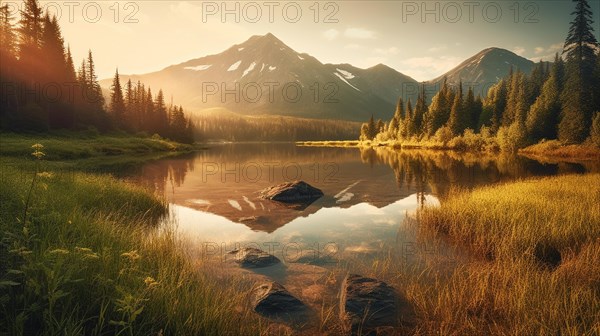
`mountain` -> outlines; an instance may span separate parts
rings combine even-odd
[[[511,67],[516,71],[518,70],[530,74],[534,67],[535,63],[512,52],[501,48],[487,48],[466,60],[456,67],[439,77],[432,80],[428,81],[428,86],[433,86],[440,85],[446,77],[449,84],[457,85],[461,80],[464,86],[472,86],[476,94],[487,95],[487,91],[490,87],[509,74]]]
[[[123,83],[130,79],[134,82],[141,81],[155,93],[158,88],[162,88],[166,97],[172,96],[175,103],[194,113],[200,113],[207,109],[221,108],[245,116],[266,115],[287,116],[301,118],[342,120],[363,122],[371,116],[387,120],[392,117],[398,97],[415,102],[420,84],[410,77],[382,64],[366,69],[357,68],[349,64],[324,64],[308,54],[295,51],[269,32],[262,36],[253,36],[243,43],[235,45],[221,53],[191,60],[151,73],[139,75],[120,75]],[[492,85],[509,74],[511,67],[530,74],[535,63],[504,49],[488,47],[441,76],[426,82],[427,98],[431,99],[438,90],[445,77],[452,86],[461,82],[466,86],[472,86],[477,94],[484,96]],[[113,79],[105,79],[99,83],[107,90]]]
[[[253,36],[243,43],[235,45],[221,53],[187,61],[152,73],[140,75],[120,75],[123,83],[130,79],[134,82],[141,81],[154,90],[162,88],[167,97],[173,95],[174,101],[190,111],[197,112],[209,108],[222,107],[244,115],[278,115],[318,119],[335,119],[355,121],[364,121],[373,114],[375,118],[390,119],[395,109],[396,101],[406,87],[415,87],[417,82],[413,79],[381,64],[368,69],[360,69],[348,64],[324,64],[310,55],[297,52],[269,33],[263,36]],[[101,80],[101,86],[109,87],[112,79]]]

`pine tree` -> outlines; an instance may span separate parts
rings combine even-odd
[[[524,115],[522,112],[523,108],[526,104],[525,99],[526,99],[525,88],[525,75],[518,69],[510,78],[510,83],[507,92],[507,99],[506,108],[503,114],[502,125],[509,126]]]
[[[428,136],[432,136],[437,130],[447,123],[450,115],[451,106],[448,100],[449,96],[448,90],[449,91],[446,78],[445,77],[442,86],[439,92],[433,97],[431,105],[429,107],[427,119],[427,123],[426,128]]]
[[[117,127],[123,129],[128,129],[127,121],[125,115],[125,104],[119,76],[118,69],[117,68],[111,87],[111,92],[109,110],[112,116],[115,121]]]
[[[464,106],[464,102],[462,88],[462,82],[460,82],[452,107],[448,123],[449,128],[454,136],[458,136],[462,134],[466,128],[465,115]]]
[[[369,140],[373,140],[377,134],[377,126],[374,120],[374,119],[373,115],[372,115],[367,125],[367,139]]]
[[[77,74],[76,76],[75,68],[70,48],[68,45],[65,57],[65,65],[66,81],[70,83],[74,83],[77,79]]]
[[[464,108],[463,112],[464,114],[463,121],[465,129],[476,130],[479,117],[476,106],[475,101],[474,93],[471,85],[468,90],[467,96],[464,102]]]
[[[397,103],[396,109],[394,115],[389,124],[388,130],[388,134],[390,138],[395,139],[397,138],[397,135],[400,128],[400,125],[404,116],[404,104],[402,98],[400,97]]]
[[[405,114],[404,125],[404,131],[403,138],[406,139],[410,139],[415,133],[413,119],[413,111],[412,104],[410,98],[409,99],[407,105],[406,116]]]
[[[8,4],[3,5],[0,1],[0,86],[4,88],[5,83],[15,82],[17,78],[17,47],[15,30],[13,26],[13,19],[9,10]],[[10,95],[0,94],[0,126],[7,126],[4,120],[6,116],[10,116],[11,118],[15,118],[19,102],[15,95]]]
[[[489,124],[491,129],[494,133],[497,132],[502,123],[504,117],[504,113],[506,109],[507,102],[508,86],[508,79],[502,79],[494,86],[489,90],[488,95],[484,103],[484,110],[486,110],[485,114],[489,114]],[[484,115],[482,120],[482,124],[486,124],[487,120]]]
[[[540,95],[531,107],[528,115],[526,121],[527,132],[531,140],[535,142],[544,139],[555,139],[557,136],[557,126],[559,118],[561,106],[560,101],[560,93],[562,89],[562,84],[564,76],[564,64],[561,58],[556,54],[554,62],[550,72],[550,76],[544,84]]]
[[[594,105],[592,91],[595,83],[593,76],[596,59],[596,50],[598,43],[594,35],[592,13],[587,0],[573,0],[576,4],[576,10],[571,14],[575,16],[566,39],[563,53],[566,55],[566,82],[561,96],[562,106],[562,113],[559,125],[559,139],[566,143],[578,143],[584,141],[588,134]]]
[[[130,78],[128,80],[125,89],[125,95],[124,99],[125,103],[125,118],[130,128],[138,132],[137,126],[136,128],[134,120],[135,110],[135,93],[133,85]]]
[[[428,110],[428,107],[426,103],[425,84],[422,84],[420,92],[415,107],[413,118],[412,120],[413,124],[412,128],[416,135],[420,137],[421,135],[425,133],[424,117]]]
[[[8,4],[1,5],[0,1],[0,57],[9,57],[12,59],[16,59],[17,51],[16,39],[16,35],[12,23],[13,19],[9,10]]]
[[[167,110],[162,89],[159,89],[156,99],[154,109],[154,127],[156,132],[164,136],[166,136],[168,132],[168,126],[169,124],[168,119]]]
[[[23,77],[29,84],[37,83],[39,79],[38,75],[43,70],[42,59],[40,52],[42,44],[43,22],[42,9],[37,0],[26,0],[24,4],[24,8],[21,12],[21,18],[19,22],[19,60],[22,65],[23,73]]]
[[[157,126],[155,122],[157,119],[154,112],[154,106],[155,106],[153,97],[150,86],[148,87],[146,95],[143,101],[142,111],[143,110],[142,122],[145,126],[143,128],[152,134],[158,133]]]
[[[87,82],[87,96],[92,107],[96,111],[103,111],[104,105],[104,99],[100,85],[99,85],[95,69],[95,65],[93,60],[92,51],[88,50],[88,56],[86,66],[87,74],[86,78]]]
[[[43,56],[45,65],[44,69],[44,81],[49,81],[63,83],[67,78],[65,59],[64,41],[56,17],[51,18],[48,13],[43,18],[43,29],[41,49],[41,53]]]

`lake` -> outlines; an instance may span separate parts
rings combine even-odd
[[[458,252],[447,253],[447,247],[420,237],[418,229],[407,219],[419,207],[438,204],[448,197],[454,189],[469,188],[529,177],[598,171],[597,163],[544,163],[518,156],[461,154],[452,152],[418,151],[395,151],[385,148],[364,149],[352,148],[302,147],[287,143],[212,144],[209,149],[183,156],[150,162],[130,172],[128,178],[164,195],[170,204],[171,215],[167,222],[177,226],[177,230],[192,244],[199,247],[204,257],[221,256],[238,247],[253,246],[272,253],[286,261],[293,260],[308,251],[317,259],[329,262],[367,260],[392,250],[408,260],[442,250],[453,259]],[[308,205],[293,207],[259,198],[259,192],[267,187],[292,180],[302,180],[322,190],[325,196]]]

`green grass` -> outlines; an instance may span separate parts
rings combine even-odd
[[[239,302],[245,298],[249,285],[237,279],[215,280],[203,265],[192,261],[183,242],[172,230],[156,225],[168,210],[164,200],[140,187],[120,181],[109,176],[59,170],[53,162],[25,160],[12,166],[3,161],[0,171],[0,283],[0,334],[19,335],[178,335],[257,334],[261,322],[247,310],[238,311]],[[52,145],[42,150],[50,157]]]
[[[394,278],[403,286],[409,299],[416,307],[421,322],[418,328],[425,334],[439,333],[448,335],[457,334],[559,335],[597,335],[600,330],[600,174],[564,176],[520,181],[457,193],[437,207],[428,207],[417,213],[423,230],[432,229],[443,234],[441,239],[448,240],[459,247],[471,250],[471,256],[458,261],[456,267],[446,274],[429,269],[405,270]],[[533,256],[535,244],[547,244],[561,251],[562,263],[554,271],[541,266]]]
[[[117,134],[111,135],[98,135],[79,132],[65,132],[50,134],[33,134],[27,135],[11,133],[0,133],[0,155],[19,158],[26,158],[30,156],[30,146],[34,143],[41,143],[45,146],[46,152],[45,160],[52,161],[86,159],[94,157],[109,157],[125,155],[145,155],[164,152],[181,152],[193,150],[193,146],[178,143],[156,137],[137,137]]]

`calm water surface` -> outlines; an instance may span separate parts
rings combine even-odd
[[[240,246],[260,247],[286,259],[308,250],[341,258],[373,255],[392,245],[407,253],[415,250],[416,232],[404,219],[421,206],[442,203],[452,188],[469,188],[529,177],[592,171],[597,171],[599,167],[582,164],[545,164],[521,157],[463,155],[443,152],[396,152],[383,148],[371,149],[298,147],[293,144],[223,144],[189,155],[147,163],[132,173],[132,179],[165,195],[171,206],[171,218],[176,221],[178,230],[192,242],[201,246],[206,253],[221,254]],[[292,180],[303,180],[323,191],[325,196],[309,205],[292,207],[259,198],[259,192],[270,186]]]

